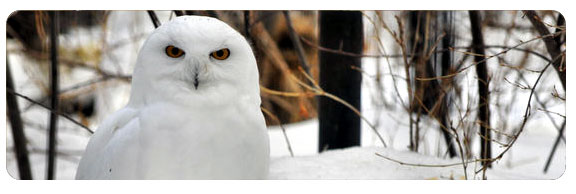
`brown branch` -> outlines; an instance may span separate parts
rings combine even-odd
[[[547,116],[555,127],[556,127],[558,131],[560,131],[562,130],[560,125],[558,125],[549,112],[545,112]],[[526,85],[530,84],[529,83],[528,81],[520,71],[520,69],[514,68],[518,73],[518,78],[523,81]],[[546,104],[540,99],[539,95],[535,94],[534,96],[536,101],[541,107],[546,108]],[[565,139],[564,136],[561,136],[561,138],[565,143]],[[529,86],[521,86],[529,89],[531,88]],[[535,72],[540,73],[540,71],[536,71],[530,70],[531,72]],[[554,91],[557,92],[555,88],[554,86]],[[551,60],[547,62],[551,63]],[[503,60],[505,59],[500,59]]]
[[[291,78],[299,84],[304,87],[312,91],[317,95],[324,96],[329,98],[335,101],[340,103],[345,106],[351,110],[369,125],[369,126],[377,136],[380,141],[383,145],[384,147],[388,147],[386,143],[379,132],[377,130],[375,126],[366,118],[362,115],[360,111],[350,104],[344,100],[334,95],[324,91],[313,79],[310,75],[306,74],[300,67],[299,69],[303,75],[307,78],[309,82],[313,84],[314,87],[308,85],[303,82],[291,74],[290,78]]]
[[[409,163],[394,159],[391,158],[380,154],[379,153],[375,153],[375,155],[376,155],[387,160],[397,163],[401,165],[411,166],[418,167],[445,167],[458,166],[463,164],[461,163],[466,163],[466,164],[478,162],[482,162],[487,161],[483,159],[479,159],[462,162],[453,163],[445,164],[421,164]]]
[[[49,111],[63,117],[68,120],[84,129],[90,133],[91,134],[93,134],[95,132],[86,126],[75,120],[69,116],[59,111],[53,109],[49,107],[26,96],[16,92],[14,90],[7,88],[6,90],[7,92],[17,96],[25,99],[28,101],[40,106]]]
[[[565,120],[566,118],[566,116],[559,113],[547,110],[540,108],[537,109],[537,110],[547,113],[555,114],[556,115],[564,118]]]
[[[481,63],[485,62],[490,59],[507,53],[508,52],[518,47],[534,41],[548,37],[552,37],[563,32],[558,32],[560,33],[556,33],[544,36],[538,36],[529,40],[525,41],[523,41],[518,44],[493,55],[488,56],[482,60],[481,61],[477,61],[467,66],[461,68],[457,71],[451,74],[440,76],[425,78],[414,78],[417,80],[426,81],[440,79],[446,79],[454,77],[472,67],[474,67]]]
[[[287,148],[292,158],[293,156],[294,158],[294,154],[292,149],[291,144],[289,140],[287,135],[286,130],[277,116],[272,113],[268,110],[263,107],[261,107],[262,112],[263,112],[277,122],[277,123],[280,127],[282,131],[285,141],[287,144]]]
[[[75,67],[93,71],[103,76],[106,76],[115,77],[124,81],[130,81],[131,77],[130,75],[125,75],[109,72],[107,71],[86,63],[79,61],[66,58],[60,58],[59,61],[61,65],[65,65],[71,67]],[[32,50],[23,50],[20,52],[24,52],[30,55],[39,59],[44,60],[49,59],[50,56],[45,53]]]
[[[531,114],[530,113],[532,97],[533,97],[537,86],[544,73],[547,69],[549,67],[555,62],[561,58],[561,54],[560,56],[555,57],[555,59],[544,67],[532,87],[526,107],[523,120],[521,125],[519,129],[514,136],[515,136],[504,150],[496,157],[491,160],[493,161],[498,160],[502,158],[504,155],[506,153],[511,149],[519,137],[519,136],[523,131]]]
[[[551,59],[535,51],[521,48],[509,47],[510,46],[492,45],[485,45],[485,48],[493,48],[508,49],[520,51],[528,53],[536,56],[546,61],[547,62],[551,61]]]
[[[466,161],[463,147],[459,137],[458,133],[454,127],[453,129],[451,122],[450,123],[450,128],[455,135],[455,139],[458,146],[458,148],[460,155],[461,163],[463,167],[463,170],[466,181],[468,179],[467,172],[467,165],[468,163]]]
[[[250,30],[250,34],[254,37],[259,37],[253,40],[257,48],[263,52],[266,52],[266,56],[272,63],[277,68],[284,74],[287,75],[292,74],[288,64],[282,54],[282,53],[268,31],[267,31],[262,23],[252,23]],[[292,83],[288,83],[288,89],[295,91],[301,91],[299,87]]]
[[[563,101],[566,101],[566,98],[561,96],[560,95],[554,86],[554,89],[552,93],[551,93],[553,97],[557,98]]]
[[[387,58],[385,57],[392,58],[400,58],[404,56],[400,54],[392,55],[376,55],[360,54],[349,52],[341,50],[326,48],[316,44],[311,41],[306,39],[306,38],[300,36],[299,38],[305,43],[312,47],[317,49],[321,51],[338,54],[346,56],[356,57],[360,57],[379,58]]]
[[[90,86],[113,79],[127,80],[131,80],[131,76],[127,75],[113,75],[103,74],[103,77],[79,83],[76,85],[60,90],[59,93],[64,95],[65,94],[71,91]],[[39,98],[41,99],[33,100],[40,103],[44,103],[45,102],[50,98],[47,94],[46,96]],[[26,111],[32,107],[36,103],[31,103],[25,107],[23,111]]]
[[[290,19],[289,11],[283,11],[283,14],[285,18],[287,27],[288,27],[289,34],[299,59],[301,67],[304,69],[307,74],[310,74],[309,66],[308,66],[306,58],[302,45],[300,41],[299,36],[296,32],[292,24],[291,17]]]
[[[303,87],[311,91],[312,92],[288,92],[278,91],[272,90],[262,86],[260,87],[262,92],[273,95],[277,95],[287,97],[299,97],[306,96],[304,97],[317,96],[324,96],[342,104],[351,110],[363,120],[364,120],[377,136],[385,148],[387,145],[382,137],[373,124],[366,118],[362,115],[360,111],[345,101],[338,97],[326,92],[315,82],[311,76],[305,73],[303,69],[299,68],[301,72],[308,80],[313,86],[307,84],[295,77],[292,73],[288,74],[290,78]]]

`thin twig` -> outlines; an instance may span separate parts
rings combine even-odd
[[[87,131],[91,134],[92,134],[95,132],[86,126],[75,120],[69,116],[61,112],[50,108],[45,105],[30,98],[24,95],[18,93],[11,89],[7,88],[6,91],[19,97],[26,99],[26,100],[42,107],[49,111],[59,115],[65,118],[75,124],[79,126]]]
[[[307,62],[305,53],[299,38],[299,36],[296,32],[292,24],[291,17],[290,19],[289,11],[283,11],[283,14],[285,18],[287,27],[288,27],[289,33],[291,39],[299,59],[301,67],[304,69],[307,74],[310,74],[310,70],[308,65]]]
[[[553,97],[557,98],[563,101],[566,101],[566,98],[561,96],[560,95],[556,89],[556,88],[555,86],[552,93],[551,93]]]
[[[526,107],[524,115],[524,118],[521,125],[519,129],[514,136],[517,138],[513,138],[506,148],[496,157],[491,160],[494,160],[492,161],[501,159],[504,155],[506,153],[511,149],[516,142],[520,135],[523,131],[527,122],[529,117],[530,117],[531,101],[534,94],[537,86],[544,73],[547,69],[549,67],[555,62],[561,58],[563,56],[559,56],[555,57],[555,59],[547,64],[542,70],[537,79],[532,87]]]
[[[466,180],[468,180],[467,171],[467,164],[469,163],[466,163],[464,152],[458,133],[454,127],[453,129],[451,122],[450,123],[450,128],[455,136],[456,142],[458,146],[460,154],[461,161],[462,167],[463,165],[463,169],[464,175]]]
[[[514,46],[504,50],[496,54],[488,56],[484,59],[480,61],[475,62],[470,65],[464,67],[459,69],[459,70],[454,73],[442,76],[431,77],[427,78],[416,78],[416,80],[423,81],[427,81],[439,79],[445,79],[454,77],[472,67],[473,67],[490,59],[507,53],[507,52],[525,44],[538,40],[548,37],[552,37],[563,32],[559,32],[557,33],[551,34],[544,36],[539,36],[526,41],[522,41],[522,42]]]
[[[556,41],[555,37],[560,35],[563,31],[556,31],[552,35],[544,23],[540,18],[536,12],[532,10],[533,11],[523,11],[526,15],[534,27],[543,38],[546,48],[551,57],[562,55],[563,51],[562,53],[559,43]],[[564,68],[565,64],[565,60],[559,60],[553,64],[554,68],[558,75],[563,87],[566,91],[566,72]]]
[[[547,116],[558,131],[561,131],[561,126],[556,123],[556,122],[550,113],[546,112],[545,112]],[[529,82],[528,81],[520,71],[519,69],[514,69],[517,71],[518,75],[518,76],[525,84],[529,84]],[[546,108],[546,104],[540,99],[539,95],[535,94],[535,96],[534,96],[536,101],[541,107]],[[565,139],[564,136],[561,136],[561,138],[565,143]],[[554,91],[556,91],[555,87],[554,86]],[[535,71],[539,73],[541,72],[537,71]],[[529,86],[525,86],[528,88],[529,88]],[[547,61],[550,62],[552,61]]]
[[[267,115],[277,122],[277,123],[280,127],[282,131],[285,141],[287,145],[287,148],[292,158],[293,156],[294,158],[294,154],[292,149],[291,144],[289,140],[287,135],[286,130],[277,116],[272,113],[268,110],[263,107],[261,107],[261,110]]]
[[[267,88],[261,85],[260,86],[260,90],[265,93],[268,94],[280,96],[287,97],[311,97],[316,95],[315,93],[307,92],[290,92],[278,91]]]
[[[495,48],[504,49],[508,49],[525,52],[536,56],[546,61],[547,62],[551,61],[551,59],[535,51],[522,48],[518,48],[506,46],[496,45],[485,45],[484,48]],[[456,46],[455,48],[457,48]]]
[[[113,79],[127,80],[131,80],[131,76],[127,75],[111,75],[103,74],[103,77],[79,83],[76,85],[63,89],[58,92],[61,94],[65,94],[71,91],[86,87],[91,86],[95,84]],[[36,102],[43,103],[49,99],[48,95],[44,96],[39,99],[35,100]],[[36,103],[31,103],[25,107],[24,110],[25,111],[29,110]]]
[[[312,47],[317,49],[321,51],[338,54],[346,56],[357,57],[361,57],[380,58],[388,57],[391,58],[397,58],[404,57],[401,55],[376,55],[360,54],[349,52],[341,50],[326,48],[316,44],[311,41],[306,39],[306,38],[300,36],[299,38],[305,43]]]
[[[311,86],[303,82],[290,73],[290,78],[303,87],[313,92],[286,92],[269,89],[263,86],[260,86],[262,92],[273,95],[288,97],[299,97],[324,96],[329,98],[340,103],[350,109],[364,121],[365,121],[377,136],[385,148],[387,145],[382,137],[373,124],[366,118],[354,107],[345,101],[338,97],[324,91],[320,87],[313,79],[300,68],[299,69],[301,72],[308,80],[313,86]]]
[[[505,77],[504,76],[504,80],[508,83],[520,89],[525,90],[530,90],[530,87],[528,86],[524,86],[518,83],[514,83],[510,81]]]
[[[548,113],[554,114],[558,116],[563,117],[565,120],[566,118],[566,116],[559,113],[547,110],[540,108],[537,109],[537,110]]]
[[[463,164],[461,163],[466,163],[466,164],[486,161],[482,159],[478,159],[462,162],[453,163],[445,164],[421,164],[409,163],[401,161],[382,155],[378,153],[375,153],[375,155],[376,155],[390,161],[397,163],[401,165],[411,166],[420,167],[445,167],[458,166]]]
[[[387,145],[383,138],[374,125],[366,118],[362,115],[360,111],[350,104],[344,100],[334,95],[324,91],[313,79],[310,75],[306,74],[300,67],[299,69],[304,76],[308,79],[308,81],[314,85],[314,87],[307,85],[293,75],[291,74],[290,78],[294,80],[299,84],[304,87],[312,91],[316,94],[318,95],[327,97],[337,102],[338,102],[347,107],[351,110],[369,125],[369,126],[377,136],[380,141],[383,145],[385,147],[387,147]]]

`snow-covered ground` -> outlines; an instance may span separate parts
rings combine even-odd
[[[383,102],[376,100],[373,80],[365,76],[363,84],[362,112],[373,123],[378,124],[379,131],[390,147],[384,149],[365,122],[362,126],[362,146],[341,150],[332,150],[318,154],[318,121],[314,119],[284,126],[295,156],[291,158],[282,132],[278,126],[270,127],[271,158],[270,179],[464,179],[464,172],[461,165],[446,167],[420,167],[404,165],[379,157],[376,153],[407,163],[426,165],[437,165],[458,163],[460,158],[448,159],[438,152],[444,146],[436,123],[425,119],[424,124],[422,149],[417,153],[408,151],[408,136],[407,115],[397,104],[388,109],[379,108]],[[529,123],[525,131],[511,150],[487,172],[487,179],[555,179],[563,174],[566,164],[565,143],[561,142],[548,173],[543,173],[544,164],[557,134],[547,117],[538,112]],[[110,53],[105,53],[99,65],[106,70],[130,75],[137,51],[145,37],[153,28],[145,12],[115,11],[111,14],[105,30],[98,27],[80,30],[62,36],[62,44],[78,45],[89,40],[104,39],[102,46],[114,48]],[[57,161],[57,179],[73,179],[79,159],[90,135],[65,119],[60,119],[59,148],[62,152]],[[29,141],[33,174],[36,179],[44,179],[45,163],[46,127],[49,114],[37,105],[22,113],[26,123],[26,134]],[[110,81],[96,87],[98,116],[89,124],[93,130],[107,115],[123,106],[127,102],[130,86],[120,81]],[[30,75],[37,75],[30,66],[35,61],[29,61],[22,55],[15,52],[9,55],[12,72],[16,80],[16,90],[35,99],[41,97],[40,89],[35,87]],[[498,115],[493,115],[496,125],[502,120],[508,120],[512,125],[521,119],[522,108],[527,101],[527,97],[522,97],[512,102],[519,105],[512,109],[514,113],[500,119]],[[62,79],[63,89],[94,77],[93,73],[79,70]],[[6,168],[10,174],[17,175],[16,161],[10,150],[12,146],[12,138],[7,124],[7,147]],[[387,103],[394,103],[393,81],[388,75],[384,79]],[[377,62],[372,59],[363,59],[363,70],[369,75],[374,75]],[[473,172],[481,168],[478,164],[470,163],[467,170],[468,179],[478,179],[482,176]],[[406,98],[405,82],[399,80],[397,84],[402,97]],[[473,89],[475,80],[471,75],[462,81]],[[387,24],[395,24],[393,17],[394,12],[387,12]],[[565,107],[555,104],[552,109],[565,115]],[[158,12],[161,21],[166,21],[169,16],[166,12]],[[8,42],[7,50],[18,49],[16,42]],[[20,107],[24,107],[30,103],[19,98]],[[117,47],[113,46],[128,39],[130,43]],[[387,74],[387,61],[381,60],[381,64]],[[495,145],[493,153],[499,153],[502,149]],[[543,81],[545,83],[553,83],[553,77]],[[522,33],[519,37],[530,38]],[[392,41],[389,37],[382,41]],[[521,96],[526,96],[527,92],[522,92]],[[494,39],[503,39],[496,35]],[[390,48],[389,54],[393,53]]]
[[[318,126],[316,119],[300,123],[284,126],[292,147],[295,157],[290,157],[281,129],[277,127],[271,128],[270,132],[272,157],[271,161],[270,174],[270,179],[464,179],[465,177],[462,165],[456,165],[448,167],[423,167],[404,165],[379,157],[376,153],[405,163],[423,165],[443,165],[461,163],[460,159],[448,159],[426,154],[411,152],[405,147],[384,148],[367,146],[328,151],[318,154],[317,149]],[[543,168],[553,143],[554,134],[542,134],[527,132],[520,136],[516,144],[502,160],[494,164],[494,168],[487,170],[487,179],[557,179],[564,173],[566,163],[564,146],[559,147],[548,173],[543,173]],[[474,173],[482,168],[479,163],[469,163],[467,169],[467,179],[481,179],[483,175]],[[365,128],[364,133],[372,132]]]

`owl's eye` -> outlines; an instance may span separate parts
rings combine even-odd
[[[170,57],[174,58],[178,58],[182,56],[183,54],[184,56],[184,51],[180,49],[177,47],[170,45],[171,46],[167,46],[165,50],[166,54]]]
[[[230,55],[230,50],[226,48],[216,51],[213,52],[209,55],[215,59],[219,60],[223,60],[227,59]]]

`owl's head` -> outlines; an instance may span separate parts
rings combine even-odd
[[[201,16],[182,16],[165,23],[156,29],[148,38],[140,50],[133,75],[130,104],[134,105],[147,104],[165,100],[180,101],[194,105],[202,104],[209,105],[228,103],[237,99],[254,98],[255,102],[260,103],[257,65],[252,49],[244,37],[231,27],[218,19]]]

